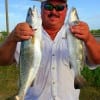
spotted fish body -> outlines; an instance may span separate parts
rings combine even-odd
[[[38,15],[38,13],[36,8],[34,5],[33,9],[31,8],[29,8],[28,13],[26,18],[26,22],[34,29],[37,29],[34,34],[34,35],[31,39],[27,40],[21,42],[20,57],[20,63],[19,61],[20,69],[20,83],[19,92],[17,96],[16,95],[16,100],[24,100],[24,98],[28,89],[32,84],[32,83],[34,80],[38,71],[40,65],[41,59],[41,19]]]
[[[74,86],[77,90],[77,88],[81,88],[84,84],[85,81],[81,74],[82,68],[83,70],[84,62],[84,54],[83,41],[77,38],[73,35],[69,29],[69,28],[71,25],[75,25],[78,24],[79,20],[78,14],[77,13],[76,8],[72,7],[72,8],[69,13],[67,21],[68,25],[67,23],[68,26],[66,34],[67,32],[66,36],[67,35],[68,44],[69,54],[71,67],[74,69],[75,75]]]

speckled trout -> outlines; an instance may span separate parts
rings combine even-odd
[[[19,63],[20,67],[20,83],[19,92],[17,96],[16,97],[15,96],[16,100],[24,100],[24,98],[28,89],[32,84],[32,83],[34,80],[38,71],[40,65],[41,59],[41,41],[42,37],[41,32],[41,19],[38,14],[37,8],[34,6],[33,8],[29,8],[26,19],[26,21],[33,29],[37,29],[36,30],[33,37],[31,39],[27,40],[21,42],[20,55],[20,59]]]
[[[77,38],[73,35],[69,29],[70,26],[73,25],[77,25],[79,21],[79,18],[77,13],[76,8],[72,7],[72,8],[69,13],[67,21],[67,26],[68,26],[67,30],[66,34],[67,32],[66,36],[67,34],[68,46],[69,54],[71,67],[74,69],[75,74],[74,87],[77,89],[83,87],[85,80],[81,74],[81,72],[84,66],[84,50],[83,41]]]

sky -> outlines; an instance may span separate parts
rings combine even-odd
[[[72,8],[70,7],[75,7],[77,9],[80,20],[86,22],[89,26],[90,30],[93,29],[100,29],[100,0],[68,0],[68,11]],[[38,9],[38,10],[40,14],[40,2],[36,1],[28,0],[8,0],[8,4],[9,18],[9,27],[10,31],[12,31],[18,23],[25,22],[26,17],[28,8],[31,7],[33,7],[34,4]],[[6,24],[5,9],[5,0],[0,0],[0,31],[6,31]]]

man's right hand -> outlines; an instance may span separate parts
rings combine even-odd
[[[34,35],[35,29],[31,29],[33,28],[27,23],[21,23],[17,24],[17,25],[11,33],[12,39],[14,41],[19,42],[20,41],[29,39]]]

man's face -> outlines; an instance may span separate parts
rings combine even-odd
[[[60,26],[58,25],[62,26],[64,23],[64,21],[66,16],[67,6],[66,8],[66,3],[64,3],[56,1],[50,1],[46,3],[46,4],[47,5],[43,4],[41,10],[41,15],[44,28],[45,26],[47,27],[54,26],[58,26],[56,25]]]

